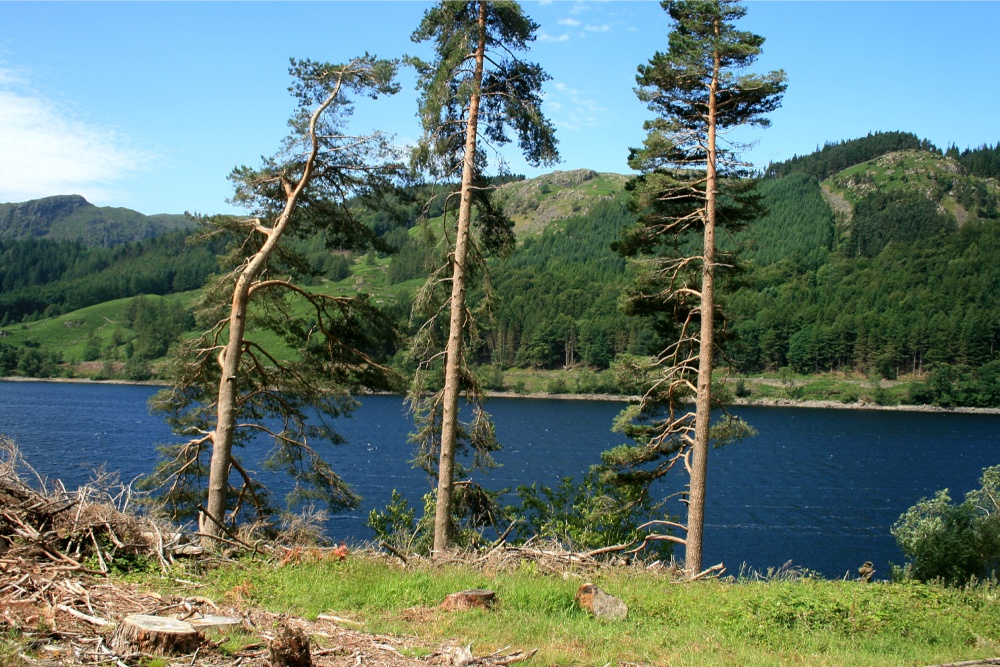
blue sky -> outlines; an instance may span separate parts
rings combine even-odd
[[[338,62],[367,51],[386,57],[428,54],[426,45],[411,44],[408,37],[428,6],[426,2],[108,2],[0,2],[0,203],[58,194],[80,193],[96,204],[131,207],[148,214],[189,210],[207,213],[232,211],[225,201],[232,190],[225,176],[238,164],[253,164],[278,149],[293,103],[287,92],[289,56]],[[759,165],[810,152],[825,142],[862,136],[870,131],[907,130],[942,146],[953,143],[962,148],[1000,142],[1000,38],[1000,2],[750,2],[742,27],[767,37],[760,69],[785,69],[790,83],[782,108],[772,115],[773,128],[738,137],[756,143],[747,157]],[[563,161],[556,169],[588,168],[625,173],[628,147],[642,143],[642,122],[650,115],[632,92],[636,67],[665,46],[669,20],[656,1],[525,1],[522,6],[541,28],[529,56],[553,76],[546,86],[545,110],[556,124]],[[354,129],[390,131],[402,145],[418,137],[412,76],[406,73],[403,94],[358,110]],[[514,171],[534,175],[511,149],[504,153]]]

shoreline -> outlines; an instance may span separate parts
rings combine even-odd
[[[1000,415],[1000,408],[960,407],[949,408],[930,405],[880,405],[858,401],[850,403],[822,400],[796,400],[781,398],[751,399],[736,398],[730,405],[735,406],[859,410],[934,413]],[[636,401],[641,397],[610,394],[550,394],[542,392],[526,393],[517,393],[510,391],[485,393],[486,398],[519,398],[553,400],[600,401],[628,403]],[[0,382],[46,382],[59,383],[152,386],[165,387],[170,385],[161,381],[95,380],[84,378],[32,378],[16,376],[0,377]],[[370,395],[403,395],[388,393],[374,393]]]

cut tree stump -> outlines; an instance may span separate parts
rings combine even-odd
[[[181,655],[193,652],[199,647],[201,638],[197,630],[189,623],[171,618],[137,614],[128,616],[121,621],[113,633],[110,642],[111,647],[120,653],[142,653],[158,655]]]
[[[241,621],[239,618],[215,615],[197,615],[183,620],[199,630],[212,629],[226,629],[240,625]]]
[[[492,607],[495,601],[495,595],[494,591],[485,589],[472,589],[450,594],[446,596],[445,600],[441,603],[440,608],[444,610],[454,611],[478,608],[488,609]]]
[[[287,623],[283,623],[277,631],[274,639],[268,642],[271,667],[312,667],[310,649],[309,638],[303,630],[291,627]]]

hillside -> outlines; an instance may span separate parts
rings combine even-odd
[[[586,216],[595,205],[616,200],[623,200],[624,186],[629,177],[620,174],[602,173],[585,169],[568,171],[558,171],[531,179],[517,181],[503,185],[498,193],[506,212],[515,221],[515,231],[520,235],[541,233],[551,222],[572,217]]]
[[[907,133],[887,133],[827,146],[813,154],[772,166],[759,185],[768,213],[725,242],[740,247],[748,270],[725,298],[731,334],[725,352],[735,374],[832,373],[859,381],[874,374],[890,379],[905,373],[915,389],[901,392],[903,401],[1000,406],[1000,272],[992,258],[1000,254],[1000,187],[991,173],[995,148],[943,152]],[[630,279],[630,265],[610,248],[634,218],[627,207],[626,176],[578,170],[503,183],[499,193],[516,224],[519,244],[508,257],[490,259],[489,270],[497,298],[494,324],[484,331],[486,344],[478,353],[479,363],[492,366],[488,385],[512,387],[509,377],[545,376],[555,388],[562,368],[602,371],[623,354],[654,354],[660,349],[655,321],[622,316],[617,304]],[[331,253],[320,239],[303,240],[297,248],[313,269],[312,288],[333,294],[369,293],[405,324],[410,303],[438,252],[414,219],[400,229],[379,218],[374,229],[400,250],[395,255]],[[114,298],[146,293],[132,278],[157,267],[157,294],[196,287],[213,268],[204,247],[183,249],[176,241],[147,256],[158,244],[146,244],[141,252],[127,244],[132,264],[112,258],[88,280],[106,281],[112,276],[130,288]],[[50,294],[65,294],[55,307],[73,322],[70,294],[88,293],[76,272],[97,251],[67,248],[63,273],[44,279],[41,286],[3,284],[12,277],[37,274],[48,251],[41,248],[0,283],[0,321],[14,323],[28,317],[9,310],[32,292],[31,318],[38,318]],[[7,258],[25,257],[25,246],[8,247]]]
[[[162,214],[149,216],[126,208],[106,207],[97,207],[78,195],[60,195],[19,203],[0,203],[0,239],[47,238],[57,240],[78,240],[89,246],[111,247],[131,242],[152,238],[170,231],[194,228],[194,222],[185,215]]]

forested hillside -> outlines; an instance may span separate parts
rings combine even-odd
[[[1000,251],[998,147],[942,151],[912,134],[893,132],[827,145],[814,153],[770,166],[757,186],[768,212],[724,244],[740,249],[746,269],[737,288],[723,299],[730,334],[725,351],[736,374],[837,372],[855,377],[907,375],[917,383],[905,400],[945,404],[1000,405]],[[656,349],[653,322],[624,316],[617,305],[632,268],[611,247],[634,218],[627,206],[626,177],[583,170],[509,181],[501,190],[519,236],[511,255],[490,260],[488,272],[498,300],[478,360],[500,372],[512,369],[606,369],[622,354],[650,354]],[[37,238],[0,242],[0,320],[8,331],[7,348],[31,337],[19,325],[107,301],[144,294],[169,294],[198,288],[217,267],[215,257],[223,247],[186,243],[186,234],[176,233],[111,249]],[[321,239],[303,239],[297,246],[313,285],[336,295],[358,290],[371,292],[402,320],[436,253],[427,231],[441,210],[424,211],[430,224],[417,224],[426,191],[415,190],[405,221],[383,215],[370,216],[369,224],[397,253],[357,256],[326,247]],[[125,347],[116,346],[113,354],[124,363]]]
[[[109,248],[85,246],[81,241],[60,241],[31,237],[14,241],[0,239],[0,326],[54,316],[104,302],[143,294],[163,295],[200,288],[210,274],[217,270],[216,254],[222,250],[221,244],[189,244],[189,233],[175,232],[150,240]]]

